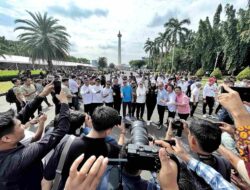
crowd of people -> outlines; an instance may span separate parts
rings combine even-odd
[[[57,74],[33,80],[28,76],[21,79],[12,79],[14,86],[6,95],[6,101],[16,104],[17,114],[12,110],[0,113],[0,189],[6,190],[13,189],[47,190],[54,189],[80,190],[87,189],[200,189],[250,189],[250,123],[249,102],[242,101],[238,93],[229,87],[236,86],[250,87],[250,80],[245,80],[236,85],[235,78],[230,77],[225,79],[221,85],[217,84],[216,78],[211,77],[202,90],[202,82],[199,78],[181,73],[171,76],[162,74],[146,73],[131,74],[117,73],[111,73],[108,81],[104,75],[74,72],[74,74],[66,75]],[[127,157],[129,146],[137,144],[142,151],[141,129],[130,134],[131,129],[125,128],[125,118],[142,122],[143,128],[153,127],[151,117],[156,107],[159,121],[156,125],[157,129],[166,128],[162,133],[165,138],[161,140],[149,138],[151,143],[143,144],[157,149],[157,154],[152,157],[160,162],[160,167],[152,172],[151,180],[143,180],[140,175],[143,169],[138,166]],[[55,119],[45,126],[47,118],[41,105],[43,100],[49,107],[53,106],[46,97],[50,94],[55,107]],[[201,98],[202,104],[203,119],[194,117],[195,112]],[[176,118],[178,118],[184,134],[176,136],[175,129]],[[31,125],[37,125],[36,133],[31,136],[26,134]],[[112,159],[127,158],[127,162],[123,163],[112,164]],[[112,135],[112,131],[115,127],[119,129],[119,134],[116,140]],[[150,154],[139,155],[139,161]],[[219,119],[219,122],[212,122],[206,119]],[[167,118],[164,122],[164,116],[167,111]],[[57,92],[58,83],[61,89]],[[210,110],[207,115],[207,105]],[[132,139],[127,140],[126,135]],[[223,93],[222,88],[228,93]],[[192,122],[186,122],[190,118]],[[183,144],[185,138],[187,142]]]

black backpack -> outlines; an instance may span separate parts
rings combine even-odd
[[[10,103],[15,103],[17,99],[15,94],[13,90],[13,88],[11,88],[11,90],[10,88],[6,94],[6,101]]]

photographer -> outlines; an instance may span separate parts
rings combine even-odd
[[[102,182],[100,184],[99,183],[107,167],[108,159],[100,156],[97,160],[95,156],[90,157],[78,171],[78,169],[84,157],[83,155],[80,155],[73,163],[70,169],[70,173],[65,186],[65,190],[81,190],[96,189],[99,184],[99,188],[104,189],[108,188],[106,183],[106,187]],[[158,177],[160,183],[161,189],[166,190],[175,190],[179,189],[177,182],[177,175],[178,170],[174,161],[170,157],[166,151],[164,145],[159,151],[159,156],[161,164],[161,168]],[[142,179],[138,176],[134,179],[136,179],[142,182],[150,184]],[[151,188],[147,187],[147,189],[160,189],[158,187],[151,185]],[[159,140],[158,144],[162,143]]]
[[[181,120],[183,128],[188,131],[188,140],[189,146],[192,152],[196,154],[198,160],[212,167],[223,176],[226,180],[230,182],[231,167],[229,162],[222,157],[213,154],[214,151],[216,151],[221,143],[221,136],[222,132],[220,128],[214,124],[208,121],[203,120],[199,121],[195,120],[191,121],[189,128],[187,126],[186,122],[183,120]],[[166,137],[166,139],[170,139],[173,135],[173,127],[176,122],[177,121],[171,121],[169,127]],[[206,184],[201,180],[197,177],[198,184],[202,185],[201,186],[200,188],[205,188]]]
[[[88,135],[75,138],[71,145],[67,154],[67,158],[64,163],[62,172],[61,177],[62,177],[58,189],[63,189],[67,178],[69,175],[69,170],[71,165],[76,158],[84,152],[85,157],[83,163],[91,156],[94,155],[97,157],[101,155],[106,157],[117,158],[119,153],[120,147],[105,142],[105,137],[111,134],[112,128],[120,123],[120,118],[117,111],[112,108],[104,106],[96,108],[92,116],[93,127]],[[45,168],[44,177],[46,182],[45,185],[46,187],[43,189],[51,189],[52,181],[55,177],[58,164],[61,154],[66,143],[69,138],[64,138],[56,148],[51,158]]]
[[[155,143],[164,147],[169,154],[173,154],[177,156],[186,163],[188,168],[194,172],[204,180],[212,189],[216,189],[216,190],[220,189],[235,190],[236,188],[223,178],[224,177],[213,168],[191,157],[185,150],[181,143],[178,139],[174,139],[176,144],[175,146],[171,146],[167,143],[163,141],[157,140],[156,139]],[[160,180],[161,188],[164,189],[164,186],[167,187],[167,185],[161,183],[167,180],[167,177],[162,179],[162,182],[161,182],[161,178],[158,180]],[[178,188],[177,184],[175,184],[175,180],[171,182],[175,185],[172,187]]]
[[[69,108],[67,104],[67,99],[65,95],[61,92],[58,98],[62,104],[60,113],[60,117],[59,121],[58,128],[51,133],[43,137],[39,142],[35,142],[30,144],[26,147],[19,143],[24,136],[24,127],[22,123],[26,123],[30,117],[41,103],[43,101],[43,97],[47,96],[53,89],[53,85],[49,83],[44,89],[34,100],[27,104],[23,110],[15,117],[13,112],[10,111],[0,114],[0,161],[1,165],[0,170],[0,190],[15,189],[37,190],[41,189],[41,182],[43,169],[41,160],[49,151],[55,147],[67,132],[69,128],[69,119],[68,114]]]

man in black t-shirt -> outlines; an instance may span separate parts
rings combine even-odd
[[[89,134],[85,136],[77,137],[75,139],[71,145],[67,155],[67,159],[65,161],[62,172],[61,177],[61,181],[58,190],[63,190],[68,176],[70,168],[74,160],[80,155],[84,153],[84,159],[82,165],[90,156],[95,155],[97,158],[101,155],[105,157],[114,158],[118,158],[119,153],[120,149],[119,147],[105,142],[105,137],[111,134],[113,127],[120,124],[120,118],[118,112],[114,109],[110,107],[102,106],[97,108],[96,108],[92,116],[92,123],[93,127],[89,133]],[[56,148],[53,154],[45,168],[44,175],[45,181],[43,189],[51,189],[52,181],[55,177],[58,164],[61,154],[69,136],[66,136],[60,143]]]

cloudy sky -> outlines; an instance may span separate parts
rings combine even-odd
[[[14,20],[18,18],[29,18],[25,10],[36,12],[48,12],[48,14],[60,20],[59,24],[64,25],[70,35],[71,48],[70,49],[70,54],[79,57],[84,57],[91,60],[96,59],[100,56],[104,56],[108,58],[108,62],[117,63],[117,34],[120,29],[122,35],[122,63],[127,63],[133,59],[139,59],[145,55],[143,48],[144,44],[148,37],[152,38],[156,37],[158,33],[164,31],[163,25],[170,17],[177,17],[178,19],[189,18],[191,21],[190,29],[197,30],[199,19],[205,19],[207,15],[212,18],[219,3],[222,3],[223,6],[228,3],[233,4],[235,8],[245,8],[247,4],[247,0],[77,0],[0,0],[0,36],[4,36],[8,39],[15,40],[17,39],[18,32],[12,32],[15,27]]]

